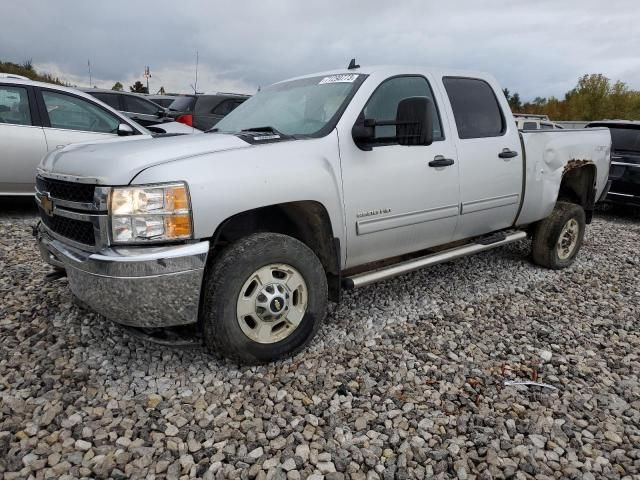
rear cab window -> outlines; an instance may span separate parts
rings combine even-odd
[[[31,126],[33,124],[31,116],[28,91],[25,87],[0,85],[0,124],[7,124]]]
[[[443,81],[453,112],[458,133],[459,139],[468,139],[494,137],[502,136],[506,131],[506,122],[498,101],[492,88],[487,82],[481,79],[461,77],[444,77]]]

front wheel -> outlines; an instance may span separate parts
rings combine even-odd
[[[314,252],[301,242],[289,236],[272,233],[257,233],[241,239],[222,252],[207,273],[203,302],[202,322],[205,345],[216,353],[239,362],[252,364],[272,361],[292,355],[306,346],[317,332],[326,316],[327,306],[327,283],[324,269]]]
[[[551,215],[539,222],[534,231],[532,246],[532,256],[535,263],[542,266],[553,269],[562,269],[572,264],[582,245],[586,226],[585,212],[581,206],[566,202],[558,202]]]

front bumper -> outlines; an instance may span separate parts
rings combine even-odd
[[[48,234],[44,226],[39,225],[37,232],[38,243],[43,259],[52,265],[66,269],[69,285],[74,295],[95,311],[116,322],[124,325],[150,328],[183,325],[197,322],[201,287],[209,245],[208,240],[188,245],[107,248],[95,253],[83,251],[67,245]]]

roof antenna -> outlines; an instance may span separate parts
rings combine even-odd
[[[357,69],[360,68],[360,65],[356,64],[356,62],[355,58],[352,58],[349,64],[348,68],[349,70],[353,69]]]

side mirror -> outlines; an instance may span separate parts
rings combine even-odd
[[[428,97],[409,97],[400,101],[398,105],[396,117],[396,134],[398,143],[405,146],[418,145],[431,145],[433,141],[433,121],[435,113],[433,102]]]
[[[369,144],[375,137],[375,128],[376,122],[372,119],[368,119],[360,118],[355,124],[352,129],[352,137],[357,146],[363,150],[371,150],[371,146]]]
[[[125,123],[121,123],[118,125],[117,132],[118,136],[126,136],[133,135],[135,132],[133,128],[129,125]]]
[[[159,118],[163,118],[167,116],[167,111],[164,109],[162,109],[157,112],[157,117]]]

